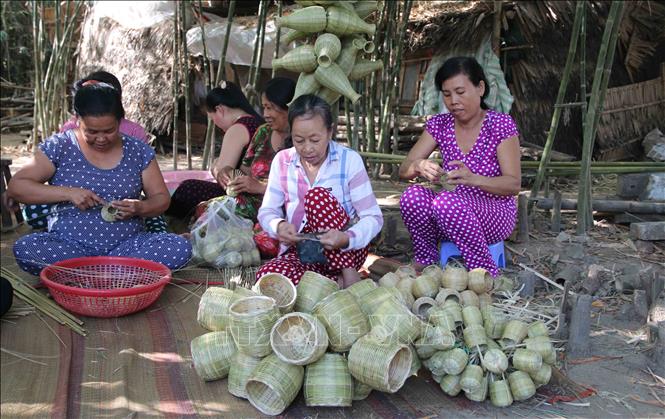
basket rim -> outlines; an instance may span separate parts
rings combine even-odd
[[[262,295],[255,295],[253,296],[249,296],[238,299],[232,303],[229,307],[229,313],[232,317],[241,318],[249,318],[257,315],[258,314],[264,314],[278,308],[277,304],[274,298],[268,296]],[[250,313],[238,312],[232,309],[242,302],[244,303],[247,300],[270,300],[267,302],[272,302],[271,306],[256,312]]]
[[[157,289],[162,288],[171,281],[171,270],[163,264],[148,260],[137,258],[114,256],[94,256],[90,257],[85,257],[73,258],[57,262],[45,267],[40,273],[40,279],[48,288],[68,294],[75,295],[93,297],[121,297],[141,294],[150,292]],[[145,285],[129,288],[122,288],[106,290],[80,288],[64,285],[49,279],[47,276],[56,269],[54,267],[75,268],[96,264],[118,264],[124,266],[128,266],[139,267],[153,270],[163,276],[159,280],[152,284]]]
[[[275,355],[282,361],[290,364],[299,365],[306,365],[302,363],[314,362],[322,357],[325,353],[312,361],[312,358],[316,356],[319,351],[318,347],[314,348],[311,353],[301,358],[295,359],[289,358],[280,351],[275,349],[276,344],[274,342],[275,338],[274,336],[278,327],[284,323],[288,319],[295,317],[305,320],[311,327],[315,331],[319,328],[325,332],[325,341],[327,342],[326,349],[329,345],[327,332],[322,322],[312,314],[300,312],[291,312],[280,317],[275,323],[271,329],[270,334],[270,345]]]
[[[268,273],[259,278],[255,286],[260,295],[266,296],[274,299],[274,298],[267,295],[261,293],[261,285],[264,278],[268,277],[266,281],[272,277],[276,277],[288,284],[289,289],[292,291],[292,297],[287,303],[280,305],[275,299],[275,304],[276,304],[278,308],[283,308],[294,307],[297,296],[297,288],[289,278],[282,274],[276,273]]]

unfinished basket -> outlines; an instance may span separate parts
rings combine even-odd
[[[511,320],[506,323],[501,338],[505,345],[515,345],[520,343],[527,336],[527,332],[528,326],[525,322],[518,320]]]
[[[484,327],[481,325],[475,324],[471,324],[463,329],[463,335],[464,341],[467,347],[472,351],[477,351],[477,347],[481,347],[481,349],[485,347],[487,343],[487,338]]]
[[[514,400],[520,401],[527,400],[534,396],[536,391],[536,388],[533,381],[527,373],[523,371],[516,371],[508,374],[508,380],[510,387]]]
[[[403,279],[409,277],[416,279],[414,278],[418,275],[414,267],[410,265],[402,265],[394,272]]]
[[[394,287],[377,287],[377,288],[367,293],[362,297],[358,301],[362,310],[368,316],[372,316],[376,310],[386,301],[390,299],[397,299],[401,302],[404,297],[402,295],[398,289]]]
[[[270,343],[273,350],[280,359],[285,362],[296,365],[305,365],[316,361],[325,353],[328,346],[328,336],[324,326],[315,316],[306,313],[294,312],[283,316],[276,322],[272,329],[270,336]]]
[[[262,357],[267,355],[271,352],[270,339],[270,333],[273,326],[280,316],[279,311],[276,306],[275,300],[270,297],[264,296],[253,296],[240,299],[231,305],[229,310],[231,315],[231,331],[239,351],[243,352],[256,357]]]
[[[474,306],[464,306],[462,312],[463,322],[465,326],[469,326],[473,324],[483,326],[483,321],[481,313],[478,307]]]
[[[402,292],[403,294],[407,294],[412,296],[413,299],[412,290],[412,286],[415,279],[409,276],[406,277],[400,277],[400,279],[396,285],[396,288]]]
[[[492,297],[487,293],[480,293],[482,294],[478,294],[479,308],[482,310],[484,308],[492,306],[493,300],[492,302]]]
[[[236,352],[235,356],[231,363],[230,369],[228,375],[228,392],[235,396],[246,399],[247,395],[245,388],[247,382],[249,378],[261,361],[261,359],[241,352]]]
[[[442,279],[442,286],[445,288],[449,288],[453,289],[457,291],[463,291],[467,289],[468,279],[468,274],[465,268],[453,266],[452,264],[449,264],[445,267]]]
[[[549,338],[549,337],[540,335],[532,338],[528,338],[524,340],[527,349],[535,352],[541,355],[542,358],[546,357],[552,352],[553,346]]]
[[[480,307],[480,302],[477,294],[469,289],[464,291],[460,292],[460,303],[462,307],[471,306]]]
[[[434,298],[439,291],[439,280],[433,276],[429,275],[423,273],[423,274],[416,278],[412,285],[412,293],[416,299],[424,297]]]
[[[368,278],[355,283],[346,289],[348,291],[355,297],[358,302],[361,301],[362,297],[371,291],[377,288],[377,284],[372,279]]]
[[[230,316],[228,310],[232,302],[233,291],[223,287],[209,287],[203,294],[200,300],[197,315],[197,320],[200,325],[206,329],[213,331],[221,331],[226,329],[230,324]]]
[[[443,352],[442,359],[442,367],[443,371],[447,374],[453,375],[457,375],[461,374],[468,363],[469,358],[467,353],[463,349],[459,348],[454,348]]]
[[[278,273],[269,273],[260,278],[255,285],[255,290],[262,295],[270,297],[274,299],[281,314],[285,314],[292,311],[296,301],[296,288],[292,281],[287,277]]]
[[[446,300],[444,304],[441,307],[450,314],[454,321],[456,326],[461,326],[463,323],[462,311],[462,307],[457,303],[451,300]]]
[[[437,354],[437,349],[432,344],[421,338],[414,343],[418,357],[422,360],[425,361],[432,357],[436,352]]]
[[[314,308],[312,313],[318,318],[325,327],[328,334],[331,349],[336,352],[344,352],[348,351],[356,340],[369,332],[370,326],[367,318],[361,309],[353,295],[346,290],[342,290],[332,294],[320,301]]]
[[[537,373],[541,368],[543,363],[541,355],[536,352],[526,349],[520,348],[515,350],[512,359],[512,363],[515,368],[522,371],[529,373]]]
[[[306,366],[303,390],[306,406],[323,406],[346,407],[351,406],[353,398],[353,380],[348,368],[347,361],[341,354],[327,353],[313,363]]]
[[[378,285],[384,287],[395,287],[397,284],[401,279],[396,273],[392,272],[389,272],[385,274],[378,280]]]
[[[192,358],[196,372],[204,381],[210,381],[223,378],[228,375],[232,360],[236,352],[236,346],[230,333],[223,331],[217,331],[208,333],[193,339],[190,346]]]
[[[412,308],[412,312],[422,320],[427,320],[429,315],[430,310],[437,305],[435,300],[431,298],[427,297],[422,297],[414,301]]]
[[[424,329],[425,324],[402,304],[395,299],[389,299],[382,304],[374,313],[370,318],[370,322],[373,334],[381,336],[388,341],[393,342],[398,342],[406,344],[410,344],[416,341],[421,335]]]
[[[307,271],[303,275],[297,286],[297,294],[295,306],[295,311],[307,313],[311,313],[315,305],[320,301],[329,295],[339,290],[338,284],[326,277],[315,272]]]
[[[437,286],[441,286],[440,285],[443,279],[444,270],[437,264],[427,266],[423,269],[422,274],[428,275],[437,281]],[[360,60],[359,63],[366,63],[368,60]]]
[[[273,353],[263,359],[251,375],[246,385],[247,398],[253,406],[266,415],[278,415],[284,411],[292,402],[299,392],[303,382],[304,374],[304,368],[301,366],[289,364],[282,361]]]
[[[348,367],[353,377],[376,390],[393,393],[399,390],[410,375],[412,362],[411,353],[407,345],[381,342],[366,336],[361,338],[352,346],[348,356]]]
[[[495,381],[491,381],[489,385],[489,390],[490,400],[492,404],[497,407],[507,407],[513,404],[513,399],[511,391],[507,380],[497,380]]]
[[[447,331],[452,331],[456,328],[454,319],[450,313],[446,310],[440,307],[433,307],[428,314],[428,319],[430,323]]]
[[[486,293],[492,289],[492,278],[488,271],[483,268],[476,268],[469,271],[468,276],[468,281],[467,288],[472,291],[478,294]]]
[[[435,326],[431,324],[427,324],[424,330],[422,338],[419,341],[423,344],[431,344],[436,351],[451,349],[455,344],[455,338],[454,334],[447,330],[438,326]]]
[[[449,288],[441,288],[437,294],[435,299],[437,304],[442,305],[449,299],[455,302],[460,303],[460,296],[459,292],[453,289]]]
[[[439,384],[442,391],[446,394],[452,397],[456,396],[460,393],[462,389],[460,385],[460,381],[461,375],[444,375]]]

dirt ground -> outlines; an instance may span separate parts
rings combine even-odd
[[[554,417],[665,417],[665,371],[657,366],[651,356],[645,325],[632,310],[632,292],[617,292],[613,282],[623,275],[665,275],[665,245],[661,242],[641,253],[629,238],[627,226],[612,223],[610,218],[597,217],[593,230],[584,238],[575,236],[575,212],[563,212],[563,234],[556,234],[549,231],[548,213],[539,210],[532,220],[534,227],[528,244],[508,242],[508,265],[505,271],[507,276],[515,278],[522,269],[518,264],[522,263],[553,280],[563,271],[574,272],[568,280],[577,283],[583,278],[591,265],[598,265],[604,270],[601,286],[592,303],[592,323],[590,347],[587,356],[577,359],[560,358],[558,364],[567,377],[578,384],[595,390],[595,395],[574,401],[549,404],[544,396],[521,406],[491,412],[495,416]],[[395,239],[386,238],[385,232],[377,243],[375,254],[408,262],[412,254],[410,238],[399,216],[397,201],[402,190],[409,185],[382,180],[373,183],[386,219],[394,218],[397,232]],[[556,312],[563,292],[538,280],[535,296],[527,301],[532,309],[539,307],[549,312]],[[12,172],[24,164],[30,156],[22,144],[24,136],[13,134],[2,134],[2,156],[13,159]],[[1,252],[3,264],[12,260],[10,245],[17,236],[30,230],[24,226],[17,232],[3,234]],[[651,321],[665,321],[665,298],[661,295],[651,313]],[[614,187],[610,184],[599,183],[594,190],[599,195],[608,195]],[[575,182],[562,182],[556,186],[565,194],[575,192]],[[159,155],[158,159],[163,170],[172,170],[172,157]],[[200,158],[194,157],[194,168],[199,166]],[[180,167],[184,168],[184,157],[180,156]],[[441,412],[440,416],[449,416],[451,412]]]

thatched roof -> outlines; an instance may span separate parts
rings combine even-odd
[[[503,31],[504,47],[514,47],[500,57],[509,87],[515,99],[512,112],[526,141],[542,145],[545,139],[568,50],[575,5],[575,1],[513,1],[504,3]],[[435,54],[463,46],[475,50],[492,32],[494,9],[494,1],[483,0],[468,2],[446,1],[418,1],[414,6],[407,39],[407,46],[411,52],[431,48]],[[653,1],[634,1],[625,3],[617,52],[609,87],[647,80],[659,77],[659,64],[665,52],[665,3]],[[610,4],[606,1],[594,1],[589,3],[587,15],[587,85],[590,92],[596,58]],[[579,153],[581,131],[580,111],[576,109],[566,113],[560,124],[555,148],[573,154]],[[575,65],[566,101],[579,101],[579,68]],[[620,136],[620,129],[611,130]]]

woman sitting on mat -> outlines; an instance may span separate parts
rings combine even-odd
[[[514,196],[519,193],[521,184],[520,153],[517,127],[511,116],[490,110],[483,100],[490,92],[481,65],[472,57],[455,57],[446,61],[435,76],[436,87],[442,91],[445,104],[450,113],[435,115],[427,121],[425,131],[400,167],[400,178],[410,180],[420,175],[432,182],[444,182],[455,190],[436,193],[422,186],[411,186],[401,195],[400,204],[402,217],[412,237],[417,269],[439,261],[439,242],[452,240],[459,249],[467,269],[484,268],[496,277],[499,271],[490,254],[489,245],[505,240],[512,233],[516,219],[516,208]],[[443,167],[426,158],[438,147],[443,158]]]
[[[239,215],[254,221],[264,192],[267,169],[275,152],[284,147],[284,143],[288,135],[288,126],[286,120],[287,104],[292,99],[296,84],[292,80],[280,77],[271,80],[261,97],[267,123],[263,125],[263,119],[255,112],[242,92],[236,85],[230,82],[224,82],[226,87],[213,89],[206,98],[209,117],[225,132],[220,155],[211,169],[211,174],[217,179],[217,183],[197,180],[189,180],[182,183],[174,193],[171,206],[167,213],[182,217],[191,215],[196,207],[195,218],[203,212],[210,200],[225,196],[227,187],[231,187],[238,196],[236,209]],[[241,170],[243,176],[232,176],[236,170]],[[266,166],[266,171],[262,170],[261,166]]]
[[[173,270],[183,265],[191,258],[191,245],[187,240],[174,234],[145,232],[142,218],[160,215],[169,206],[169,195],[152,148],[137,139],[120,135],[119,126],[124,114],[119,92],[112,86],[104,82],[79,88],[74,98],[74,108],[79,124],[77,128],[53,136],[42,143],[30,162],[17,172],[9,183],[8,193],[13,200],[27,204],[39,203],[58,204],[50,216],[48,232],[31,234],[19,239],[13,246],[18,265],[27,272],[37,275],[43,267],[66,259],[87,256],[127,256],[160,262]],[[103,221],[101,209],[109,203],[115,213],[115,222]],[[139,200],[141,192],[145,194],[145,200]]]
[[[296,99],[289,107],[288,119],[294,147],[280,152],[274,158],[270,171],[267,188],[258,218],[263,229],[283,244],[281,255],[263,265],[257,273],[257,279],[268,273],[279,273],[289,277],[296,285],[305,271],[315,271],[335,280],[342,274],[343,288],[359,280],[358,269],[362,266],[368,254],[368,244],[381,230],[383,219],[374,194],[362,159],[358,153],[332,141],[332,115],[330,107],[323,99],[313,95],[304,95]],[[295,244],[303,240],[302,233],[320,233],[318,237],[325,250],[326,264],[305,264],[300,261]]]

